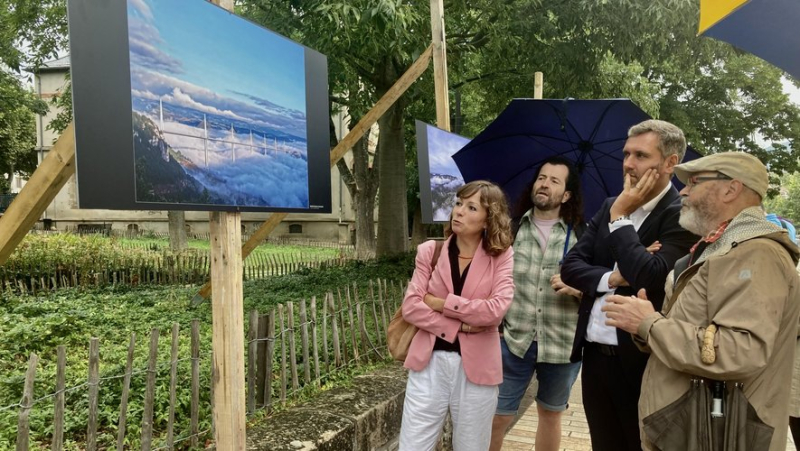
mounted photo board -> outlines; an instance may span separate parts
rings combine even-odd
[[[417,149],[420,184],[420,196],[422,212],[422,222],[427,224],[436,223],[445,223],[449,221],[449,216],[454,204],[456,191],[465,183],[458,168],[450,156],[454,154],[471,140],[453,133],[445,131],[427,123],[417,120],[416,125]]]
[[[68,0],[68,8],[79,208],[131,210],[331,212],[331,197],[327,57],[203,0],[130,0],[124,1]]]

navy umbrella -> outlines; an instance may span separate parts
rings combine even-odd
[[[622,151],[630,127],[651,117],[628,99],[579,100],[573,99],[558,100],[548,99],[514,99],[489,126],[453,156],[465,182],[481,179],[492,181],[502,187],[507,195],[512,208],[516,205],[525,188],[530,182],[536,167],[550,156],[559,155],[572,161],[580,174],[586,220],[590,219],[598,210],[605,198],[619,194],[623,188]],[[700,157],[694,150],[687,150],[684,162]]]

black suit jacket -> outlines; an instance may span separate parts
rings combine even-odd
[[[621,295],[634,295],[642,288],[646,289],[647,296],[658,312],[663,304],[665,279],[677,260],[686,254],[698,238],[679,226],[680,197],[676,188],[672,186],[646,219],[637,232],[632,226],[625,226],[609,234],[610,209],[616,197],[606,199],[600,210],[592,219],[585,233],[567,255],[561,269],[561,275],[564,283],[584,292],[579,309],[579,318],[571,358],[573,362],[581,360],[586,331],[592,307],[597,297],[597,287],[603,275],[613,269],[616,261],[621,274],[631,287],[618,287],[615,293]],[[624,365],[638,372],[640,379],[648,356],[638,350],[627,332],[617,329],[619,355]],[[646,247],[658,240],[662,245],[662,249],[653,254],[646,252]]]

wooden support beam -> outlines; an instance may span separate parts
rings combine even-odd
[[[543,72],[534,72],[534,99],[543,99]]]
[[[449,95],[449,91],[447,71],[445,32],[443,12],[443,0],[430,0],[433,54],[434,72],[435,98],[437,121],[437,127],[450,132]]]
[[[0,218],[0,265],[4,264],[17,246],[37,221],[67,181],[75,173],[75,150],[74,125],[70,123],[21,191],[15,198]]]
[[[434,46],[430,45],[399,79],[395,83],[375,105],[331,151],[330,162],[332,168],[378,120],[407,90],[429,66]],[[246,258],[258,245],[266,239],[277,226],[288,215],[285,213],[273,213],[264,224],[259,227],[242,247],[242,259]],[[192,306],[197,305],[211,294],[213,280],[206,283],[192,299]]]
[[[394,84],[375,105],[341,141],[337,145],[331,152],[330,159],[332,168],[378,120],[405,92],[419,77],[428,68],[433,49],[433,44],[428,47],[399,79]]]
[[[212,382],[214,401],[213,413],[215,428],[215,442],[217,450],[244,450],[246,446],[246,414],[244,360],[244,324],[242,281],[243,262],[241,252],[241,214],[230,212],[210,212],[210,223],[211,240],[212,326],[213,336],[212,340],[214,377]]]

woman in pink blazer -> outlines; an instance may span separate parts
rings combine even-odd
[[[409,371],[400,437],[400,451],[422,451],[435,449],[448,410],[453,421],[453,443],[455,451],[485,451],[489,447],[492,421],[497,401],[497,387],[503,381],[498,327],[511,303],[514,289],[512,239],[507,204],[502,190],[491,182],[475,181],[462,186],[458,191],[444,245],[432,275],[431,262],[435,249],[435,241],[429,241],[419,246],[414,274],[405,294],[402,309],[404,320],[420,328],[412,342],[404,365]]]

